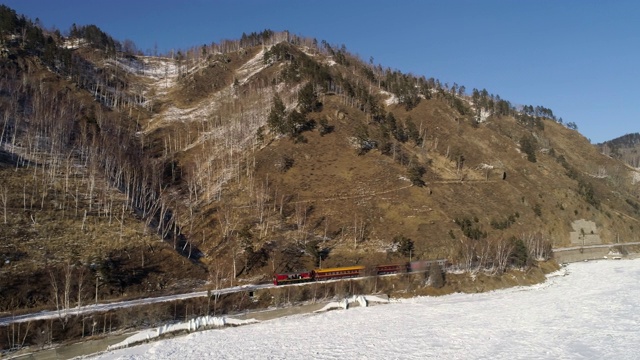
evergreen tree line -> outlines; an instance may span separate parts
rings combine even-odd
[[[470,114],[468,106],[460,99],[467,95],[465,87],[455,83],[451,86],[447,83],[443,84],[437,79],[403,73],[399,71],[373,65],[373,58],[367,63],[349,53],[344,45],[338,46],[331,45],[323,40],[319,44],[317,39],[292,35],[288,31],[276,32],[266,29],[260,32],[243,33],[239,40],[223,40],[219,44],[213,43],[178,52],[187,64],[209,54],[229,52],[260,45],[274,45],[269,55],[265,54],[265,59],[275,55],[276,61],[290,61],[290,66],[282,73],[286,81],[299,81],[306,78],[321,86],[328,91],[336,91],[354,99],[350,104],[360,107],[373,118],[384,116],[381,106],[366,87],[374,85],[395,95],[400,103],[408,110],[417,106],[422,99],[430,99],[434,95],[445,100],[462,115]],[[40,28],[22,16],[18,17],[13,10],[3,5],[0,9],[0,34],[15,33],[22,32],[25,36],[24,44],[26,49],[40,53],[44,62],[49,66],[66,75],[70,74],[76,66],[69,51],[60,47],[58,43],[62,38],[59,31],[45,36]],[[519,111],[508,102],[497,95],[490,94],[485,90],[472,89],[471,100],[475,108],[475,115],[478,120],[482,109],[498,116],[516,115],[523,124],[541,127],[541,122],[536,119],[546,118],[562,123],[562,118],[557,119],[552,110],[541,106],[526,105]],[[69,37],[83,39],[92,47],[104,50],[106,54],[135,50],[135,45],[130,40],[126,40],[124,45],[93,25],[78,26],[74,23],[69,31]],[[286,53],[284,44],[305,46],[313,51],[332,56],[337,63],[352,69],[367,80],[369,84],[349,80],[345,74],[330,74],[328,66],[320,64],[302,53],[295,56]],[[117,101],[111,101],[112,105],[132,101],[130,98]],[[566,127],[577,130],[577,125],[573,122],[568,122]],[[176,52],[172,51],[170,56],[175,57]]]

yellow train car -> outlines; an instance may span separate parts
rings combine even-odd
[[[364,266],[351,266],[347,267],[340,267],[321,269],[317,269],[313,270],[314,275],[314,279],[318,281],[324,280],[341,278],[356,277],[363,276],[365,268]]]

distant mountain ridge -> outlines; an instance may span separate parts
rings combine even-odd
[[[636,168],[640,168],[640,133],[630,133],[608,141],[595,145],[600,149],[602,153],[616,158]]]
[[[632,147],[640,143],[640,133],[636,132],[637,133],[630,133],[608,141],[603,142],[602,144],[608,144],[620,147]]]

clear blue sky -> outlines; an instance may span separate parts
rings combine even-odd
[[[79,25],[95,24],[119,40],[132,39],[142,51],[152,50],[156,43],[159,50],[182,49],[227,39],[238,39],[242,34],[265,29],[284,30],[336,44],[344,44],[367,61],[373,56],[375,64],[466,86],[467,90],[484,88],[516,104],[541,105],[550,108],[566,122],[577,122],[580,132],[595,143],[640,130],[640,104],[637,84],[640,76],[640,0],[499,0],[333,1],[285,1],[123,0],[100,1],[90,0],[0,0],[31,19],[39,18],[46,27],[55,26],[65,32],[73,22]]]

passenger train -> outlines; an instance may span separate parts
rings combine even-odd
[[[320,268],[308,271],[304,271],[291,273],[276,273],[273,277],[273,284],[280,285],[309,282],[318,281],[323,281],[335,279],[361,277],[369,275],[378,275],[407,273],[424,272],[429,270],[433,263],[437,263],[443,271],[447,267],[448,263],[446,259],[435,260],[415,261],[406,263],[378,265],[368,268],[364,266],[335,267],[322,269]]]

